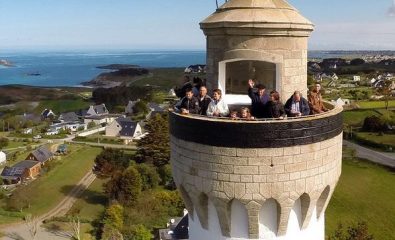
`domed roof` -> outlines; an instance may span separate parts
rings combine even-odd
[[[298,35],[308,35],[314,30],[314,25],[307,19],[300,14],[297,10],[284,0],[230,0],[223,5],[214,13],[200,23],[202,29],[206,31],[211,29],[226,28],[239,28],[266,29],[270,29],[270,35],[280,35],[285,34],[290,36],[290,32],[296,31]]]

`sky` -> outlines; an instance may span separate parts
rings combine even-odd
[[[75,0],[0,0],[0,50],[15,49],[142,49],[169,50],[204,50],[206,44],[204,35],[198,23],[215,11],[215,0]],[[289,0],[301,13],[315,24],[315,29],[309,41],[309,49],[314,50],[395,50],[395,6],[395,0]]]

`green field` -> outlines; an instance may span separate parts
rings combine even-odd
[[[385,102],[383,101],[360,101],[356,103],[358,104],[360,108],[366,109],[370,109],[385,108]],[[391,100],[390,102],[389,100],[389,108],[394,108],[395,106],[395,100]]]
[[[384,144],[393,146],[395,149],[395,135],[393,134],[386,134],[378,135],[378,133],[364,132],[357,132],[353,134],[355,134],[360,138],[365,139],[372,142],[380,144]]]
[[[163,90],[167,91],[174,87],[178,85],[182,85],[182,81],[184,74],[184,69],[182,68],[159,68],[155,69],[149,69],[152,73],[152,75],[141,79],[131,85],[144,86],[148,84],[154,86],[156,86]]]
[[[71,210],[70,210],[68,214],[73,215],[78,215],[82,219],[92,221],[98,219],[101,213],[104,212],[107,202],[107,198],[103,190],[103,185],[107,180],[100,179],[96,179],[83,194],[77,202],[73,206]]]
[[[362,126],[363,124],[364,119],[369,116],[379,116],[381,115],[373,110],[354,110],[352,111],[344,111],[343,114],[343,122],[348,125],[353,126]]]
[[[23,210],[34,215],[39,215],[47,212],[58,204],[92,167],[95,157],[101,152],[101,148],[94,148],[86,146],[74,145],[70,147],[71,153],[60,160],[53,160],[58,162],[52,170],[31,183],[24,189],[23,194],[29,197],[30,208]],[[0,216],[0,222],[7,222],[6,216]]]
[[[351,225],[359,221],[364,221],[368,223],[369,230],[374,235],[375,239],[382,240],[390,240],[395,239],[395,211],[395,193],[394,188],[395,174],[387,169],[368,162],[357,160],[352,160],[346,156],[343,161],[343,170],[342,175],[326,212],[326,231],[327,235],[332,234],[340,222],[347,226]],[[346,148],[345,153],[350,153]]]
[[[56,114],[62,113],[65,112],[76,111],[82,109],[88,109],[91,104],[92,103],[83,99],[76,99],[74,100],[49,100],[41,101],[39,105],[36,109],[36,113],[40,113],[45,109],[50,109]]]

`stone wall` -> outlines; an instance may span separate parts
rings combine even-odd
[[[307,91],[307,49],[308,37],[276,36],[249,36],[209,35],[207,38],[207,86],[211,89],[218,88],[219,70],[219,63],[223,61],[229,61],[233,59],[246,60],[257,60],[270,62],[276,64],[278,69],[277,90],[284,101],[290,97],[295,90],[300,90],[306,97]],[[246,76],[246,90],[248,85],[247,84],[248,76]]]
[[[238,200],[246,207],[249,221],[249,238],[259,238],[259,211],[267,199],[274,199],[278,204],[278,227],[277,236],[286,235],[289,216],[292,208],[297,200],[301,201],[302,211],[302,228],[307,228],[312,217],[320,217],[324,212],[341,173],[342,143],[342,133],[335,137],[321,142],[306,145],[280,148],[235,148],[217,147],[184,141],[171,135],[171,160],[175,181],[180,190],[191,216],[197,215],[203,229],[208,229],[208,198],[214,205],[217,212],[221,229],[223,236],[231,237],[230,206],[232,200]],[[311,216],[315,208],[318,216]]]

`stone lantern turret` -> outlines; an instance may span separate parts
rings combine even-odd
[[[238,104],[242,103],[247,104],[249,100],[246,94],[247,83],[248,79],[254,79],[259,83],[264,84],[268,90],[277,90],[283,99],[289,98],[296,89],[306,94],[307,90],[307,48],[308,38],[313,30],[313,24],[299,13],[295,8],[283,0],[230,0],[199,24],[207,37],[207,59],[208,79],[207,84],[210,89],[219,88],[225,93],[227,102]]]

